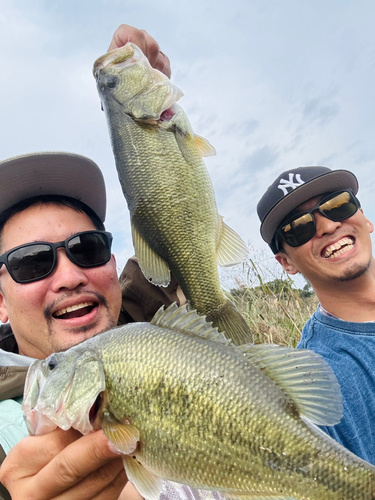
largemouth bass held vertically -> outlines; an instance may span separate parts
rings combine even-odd
[[[150,323],[134,323],[106,332],[68,350],[35,362],[30,367],[26,383],[23,407],[31,433],[38,434],[51,430],[57,425],[64,429],[73,427],[84,433],[101,427],[106,435],[124,455],[124,465],[129,478],[145,498],[157,500],[161,489],[161,479],[174,481],[196,488],[217,491],[230,498],[260,500],[375,500],[375,468],[355,456],[329,437],[313,424],[332,425],[341,419],[342,408],[339,387],[331,369],[320,356],[310,351],[298,350],[271,345],[234,346],[193,311],[173,305],[165,311],[160,310]]]
[[[232,303],[224,294],[220,285],[217,263],[226,266],[241,263],[247,257],[247,247],[237,234],[224,223],[217,210],[213,187],[202,157],[214,153],[212,146],[205,140],[194,133],[184,112],[175,103],[182,95],[181,91],[171,84],[167,77],[151,67],[147,59],[136,45],[130,43],[101,57],[94,63],[94,73],[109,127],[112,146],[119,178],[130,212],[133,242],[140,266],[147,279],[155,285],[166,286],[170,280],[170,271],[174,274],[191,306],[202,314],[237,344],[252,342],[249,326]]]

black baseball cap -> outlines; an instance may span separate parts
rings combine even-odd
[[[37,152],[13,157],[0,162],[0,213],[22,200],[41,195],[63,195],[80,200],[94,211],[102,222],[105,222],[106,210],[106,193],[103,175],[97,164],[85,156],[67,152]]]
[[[261,222],[261,226],[260,230],[262,238],[270,245],[272,241],[277,228],[280,224],[288,215],[292,211],[301,204],[313,197],[327,193],[341,190],[351,188],[355,195],[358,191],[358,181],[354,174],[346,170],[331,170],[330,168],[322,166],[307,166],[285,171],[271,184],[260,200],[257,206],[257,212]]]

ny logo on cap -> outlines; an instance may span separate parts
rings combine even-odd
[[[280,184],[278,185],[278,189],[282,189],[284,196],[288,194],[288,188],[291,188],[292,191],[305,182],[301,179],[301,174],[297,174],[289,173],[289,180],[281,179],[279,180]],[[293,180],[294,176],[295,174],[295,181]]]

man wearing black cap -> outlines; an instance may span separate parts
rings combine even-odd
[[[4,460],[0,472],[0,498],[74,498],[117,499],[127,481],[121,458],[100,430],[84,437],[72,429],[65,432],[59,429],[43,436],[29,437],[23,420],[21,406],[26,367],[36,358],[43,359],[55,351],[64,350],[123,322],[149,320],[160,306],[178,300],[175,281],[167,290],[152,286],[143,278],[135,261],[130,261],[119,281],[114,257],[111,253],[112,235],[105,231],[106,196],[103,176],[98,166],[88,158],[70,153],[47,152],[22,155],[0,162],[0,319],[3,324],[0,334],[0,463]],[[170,75],[169,61],[158,49],[158,44],[144,31],[123,25],[116,31],[110,49],[132,40],[150,57],[151,64]],[[140,498],[135,490],[125,491],[125,498]]]
[[[358,184],[356,177],[350,172],[343,170],[333,170],[323,167],[301,167],[282,173],[268,189],[259,202],[257,209],[261,224],[261,234],[286,272],[293,275],[299,272],[310,282],[320,302],[318,309],[304,327],[298,348],[306,348],[316,351],[326,359],[333,369],[341,387],[344,409],[342,421],[336,426],[322,429],[357,455],[375,465],[375,433],[374,426],[375,404],[375,268],[370,235],[373,231],[373,225],[364,215],[357,198]]]

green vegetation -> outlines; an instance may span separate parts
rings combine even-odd
[[[250,259],[243,265],[242,270],[226,271],[223,280],[229,290],[228,294],[235,303],[252,328],[255,343],[273,343],[295,347],[299,341],[302,329],[306,322],[316,309],[318,302],[310,284],[299,277],[297,281],[302,283],[299,287],[282,269],[272,258],[263,258],[258,255]]]

